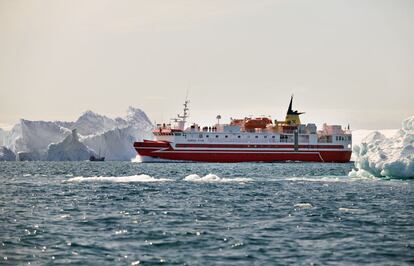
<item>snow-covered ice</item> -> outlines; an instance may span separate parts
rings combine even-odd
[[[9,149],[3,146],[0,146],[0,161],[15,161],[16,159],[16,155]]]
[[[73,129],[71,135],[67,136],[64,140],[60,142],[55,144],[53,143],[49,145],[47,155],[47,160],[52,161],[75,161],[88,160],[91,155],[95,155],[87,146],[79,141],[79,137],[76,129]]]
[[[33,121],[22,119],[9,131],[0,130],[0,146],[4,146],[15,154],[18,160],[62,160],[62,158],[71,158],[75,160],[74,152],[65,147],[70,141],[67,137],[72,135],[72,130],[76,129],[79,136],[79,141],[85,145],[92,152],[105,156],[107,160],[129,160],[137,155],[133,147],[133,142],[141,140],[144,138],[153,138],[151,133],[153,126],[144,111],[137,108],[129,107],[126,116],[113,119],[90,111],[84,112],[75,122],[57,121],[50,122],[46,121]],[[48,147],[53,143],[56,145]]]
[[[393,136],[389,137],[386,136],[380,132],[373,132],[363,139],[361,144],[355,145],[353,150],[355,161],[355,166],[356,170],[352,170],[348,175],[352,177],[382,177],[405,178],[414,178],[414,116],[413,116],[403,121],[401,129],[397,131]]]

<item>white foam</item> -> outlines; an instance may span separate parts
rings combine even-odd
[[[311,208],[313,207],[312,204],[308,203],[297,203],[299,204],[295,204],[294,207],[301,208]]]
[[[89,177],[85,177],[81,176],[70,178],[69,179],[64,181],[65,183],[70,182],[70,183],[81,182],[110,182],[119,183],[140,182],[165,182],[172,181],[171,179],[163,178],[155,178],[148,175],[142,174],[140,175],[129,176],[109,177],[97,176]]]
[[[175,160],[163,159],[159,158],[155,158],[148,156],[142,156],[138,155],[130,160],[132,161],[130,162],[135,163],[172,163],[185,162],[189,162],[187,161]]]
[[[333,182],[350,182],[354,181],[350,178],[346,176],[342,177],[293,177],[281,179],[281,180],[288,181],[293,181],[312,182],[328,182],[326,183]]]
[[[339,211],[344,212],[349,212],[353,213],[357,212],[361,212],[361,211],[360,209],[352,208],[346,208],[342,207],[338,209]]]
[[[200,176],[196,174],[192,174],[187,176],[183,179],[184,181],[202,183],[230,183],[234,182],[239,183],[250,182],[254,180],[250,178],[222,178],[218,176],[213,174],[209,174],[204,176]]]

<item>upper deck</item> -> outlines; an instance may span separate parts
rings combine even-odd
[[[220,116],[217,116],[218,121],[215,125],[201,127],[197,124],[193,124],[184,130],[184,124],[185,120],[188,116],[188,100],[184,105],[184,114],[174,121],[178,122],[176,127],[166,124],[159,125],[153,132],[157,140],[166,141],[177,144],[199,143],[203,144],[241,144],[264,145],[275,144],[318,145],[326,146],[332,145],[351,150],[352,136],[349,129],[344,129],[338,125],[330,125],[324,124],[322,129],[318,130],[316,125],[311,123],[307,124],[301,124],[299,117],[302,113],[292,110],[292,98],[288,110],[285,121],[272,120],[268,117],[249,118],[239,119],[232,119],[229,124],[219,124]]]

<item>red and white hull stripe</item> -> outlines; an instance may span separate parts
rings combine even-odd
[[[294,151],[294,146],[290,144],[190,144],[181,144],[171,145],[171,143],[164,141],[151,141],[145,140],[142,142],[135,142],[134,146],[138,154],[142,156],[172,160],[210,162],[221,162],[225,163],[238,162],[264,162],[287,161],[329,162],[350,162],[351,150],[344,149],[343,145],[298,145],[298,151]]]

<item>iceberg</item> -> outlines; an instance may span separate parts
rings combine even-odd
[[[38,121],[32,121],[21,119],[4,138],[4,145],[18,155],[18,160],[43,160],[46,156],[48,147],[50,143],[54,143],[62,141],[71,131],[68,129],[60,126],[54,122]]]
[[[145,113],[141,110],[137,108],[129,107],[126,118],[115,118],[117,125],[114,129],[111,129],[99,134],[91,135],[84,137],[81,141],[96,152],[99,152],[99,156],[104,156],[108,160],[130,160],[136,157],[136,152],[133,146],[134,141],[142,141],[144,138],[151,139],[153,126]]]
[[[7,134],[7,132],[1,128],[0,129],[0,146],[3,146],[5,141],[5,138]]]
[[[15,161],[16,159],[16,155],[9,149],[3,146],[0,146],[0,161]]]
[[[105,156],[107,160],[129,160],[135,157],[136,153],[133,147],[133,142],[141,140],[144,138],[151,138],[151,133],[153,126],[145,112],[138,108],[129,107],[125,117],[118,117],[114,119],[89,111],[84,112],[75,122],[57,121],[33,121],[22,119],[9,131],[0,130],[0,145],[12,151],[18,160],[61,160],[66,157],[69,161],[78,158],[84,159],[86,153],[84,147],[79,146],[79,143],[84,144],[90,153],[96,154],[100,151],[102,152],[101,156]],[[75,145],[79,150],[70,150],[68,145]],[[74,138],[72,130],[76,129],[76,139]],[[81,156],[75,152],[83,153]]]
[[[362,140],[362,143],[353,147],[353,151],[355,158],[355,169],[350,172],[348,176],[355,177],[378,177],[401,178],[414,178],[414,116],[413,116],[403,121],[401,129],[397,131],[394,135],[389,137],[377,131],[371,133]]]
[[[53,143],[48,146],[47,156],[47,160],[52,161],[75,161],[88,160],[91,155],[95,155],[87,146],[79,141],[79,137],[76,129],[72,129],[72,134],[68,136],[62,141],[58,143],[54,144]]]
[[[117,127],[117,122],[114,120],[105,116],[97,114],[91,111],[87,111],[81,115],[77,120],[77,121],[70,125],[70,129],[77,129],[80,135],[85,135],[83,136],[102,133],[108,130],[113,129]]]
[[[129,160],[136,156],[136,152],[132,145],[134,141],[142,140],[142,137],[138,130],[131,126],[129,127],[121,128],[117,128],[113,129],[101,134],[86,137],[81,141],[96,152],[98,152],[100,156],[104,156],[108,160]]]

